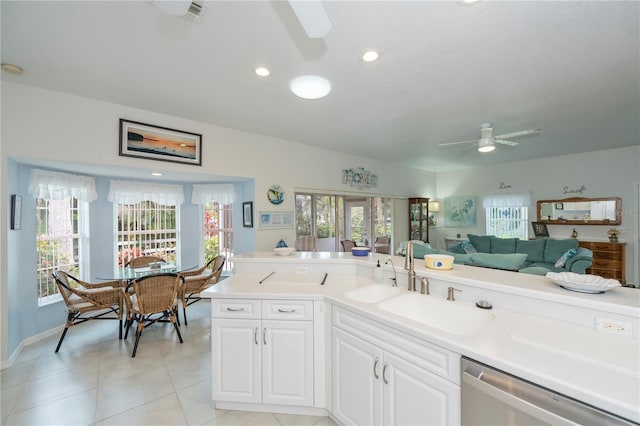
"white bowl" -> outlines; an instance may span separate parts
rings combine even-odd
[[[621,286],[620,282],[614,279],[606,279],[600,276],[584,274],[579,274],[571,272],[563,272],[559,273],[549,272],[545,276],[550,279],[556,284],[563,288],[574,291],[586,293],[602,293],[617,287]]]
[[[295,252],[295,248],[291,247],[280,247],[278,248],[274,248],[274,252],[278,255],[283,256],[287,256]]]
[[[351,249],[353,257],[354,256],[368,256],[370,249],[369,247],[354,247]]]
[[[432,269],[444,270],[448,270],[452,269],[455,257],[450,255],[438,254],[428,254],[424,256],[424,258],[426,267]]]

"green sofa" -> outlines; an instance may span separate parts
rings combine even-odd
[[[427,245],[414,245],[414,257],[423,258],[425,254],[436,253],[454,255],[455,263],[509,270],[538,275],[544,275],[548,272],[570,272],[585,274],[587,269],[592,265],[592,252],[586,248],[578,247],[578,239],[551,239],[521,240],[517,238],[500,238],[493,236],[481,236],[468,234],[469,241],[456,244],[447,250],[434,249]],[[567,259],[562,267],[555,267],[556,262],[570,249],[575,249],[575,255]]]

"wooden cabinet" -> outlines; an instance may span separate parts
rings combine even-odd
[[[341,425],[460,425],[460,398],[459,371],[454,363],[459,363],[459,356],[436,346],[412,338],[375,322],[342,310],[334,310],[333,334],[333,414]],[[432,371],[437,371],[445,376],[437,374]]]
[[[587,269],[586,273],[619,280],[623,285],[626,284],[625,271],[626,243],[617,243],[603,242],[585,241],[579,240],[579,246],[589,249],[593,252],[593,262],[591,268]]]
[[[421,240],[425,242],[429,242],[429,233],[428,218],[429,214],[428,205],[429,198],[408,198],[409,206],[409,240]]]
[[[272,404],[296,406],[313,406],[313,340],[312,301],[237,300],[213,300],[212,330],[213,400],[218,401]]]

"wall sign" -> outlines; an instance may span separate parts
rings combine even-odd
[[[342,183],[347,184],[358,189],[373,188],[377,187],[377,182],[378,178],[377,175],[361,167],[356,168],[344,169],[342,173]]]

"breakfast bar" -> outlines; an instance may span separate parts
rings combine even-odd
[[[235,274],[201,294],[212,299],[212,331],[213,397],[217,408],[304,414],[330,415],[340,424],[382,424],[424,422],[428,410],[430,422],[442,424],[464,424],[464,372],[459,368],[462,356],[556,393],[570,403],[576,402],[596,409],[624,424],[640,423],[640,356],[638,331],[640,327],[640,290],[620,287],[597,295],[564,290],[546,277],[460,265],[450,270],[432,270],[416,259],[415,271],[418,281],[427,282],[428,294],[409,291],[403,257],[376,254],[360,257],[349,253],[299,252],[280,257],[271,252],[255,252],[234,256]],[[374,274],[377,263],[383,265],[382,283]]]

